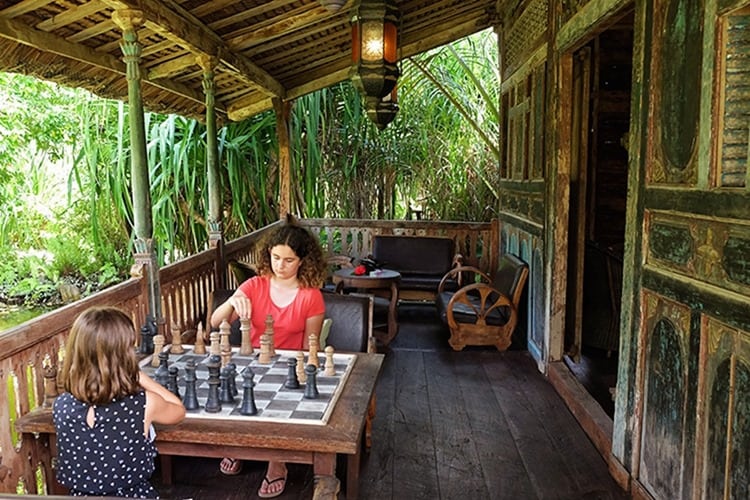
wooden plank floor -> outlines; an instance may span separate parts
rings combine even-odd
[[[400,331],[391,346],[384,350],[386,358],[377,389],[377,414],[373,424],[373,447],[363,456],[360,477],[360,499],[466,499],[623,499],[628,497],[609,475],[605,463],[548,381],[537,371],[535,363],[525,351],[498,352],[493,348],[468,347],[462,352],[452,352],[447,343],[448,332],[438,321],[433,306],[402,306],[400,312]],[[246,462],[241,475],[229,477],[220,474],[217,459],[174,457],[174,485],[168,486],[161,484],[158,470],[153,481],[163,499],[254,499],[265,469],[264,462]],[[290,464],[287,487],[281,499],[312,498],[313,477],[310,466]],[[341,459],[337,468],[343,472],[345,464]],[[345,499],[343,483],[339,499]]]

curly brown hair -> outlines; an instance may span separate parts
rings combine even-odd
[[[119,309],[112,307],[92,307],[81,313],[75,320],[66,343],[66,351],[61,376],[64,388],[80,401],[85,403],[102,405],[140,391],[139,376],[139,368],[135,352],[136,331],[129,316]]]
[[[322,286],[327,275],[327,264],[319,241],[310,231],[294,222],[292,218],[288,216],[285,223],[270,231],[261,244],[264,250],[257,265],[259,275],[269,275],[273,274],[271,266],[270,250],[277,245],[288,245],[301,261],[297,277],[302,287],[307,288],[318,288]]]

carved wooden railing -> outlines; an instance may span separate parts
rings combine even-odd
[[[436,236],[452,238],[455,243],[455,251],[463,256],[464,262],[479,268],[485,272],[490,272],[496,268],[499,250],[499,225],[497,221],[485,223],[393,220],[329,219],[306,219],[300,222],[317,235],[328,255],[345,255],[358,259],[366,256],[372,253],[372,241],[374,235]]]
[[[105,305],[119,307],[131,316],[135,325],[143,325],[149,312],[148,286],[144,278],[131,279],[0,333],[0,461],[0,493],[44,494],[51,492],[54,476],[49,447],[43,439],[15,433],[14,423],[20,416],[44,404],[44,363],[60,365],[65,340],[75,318],[88,307]],[[159,269],[162,316],[159,321],[159,331],[171,340],[172,328],[181,333],[194,329],[205,318],[208,293],[220,282],[236,288],[237,282],[226,271],[226,261],[233,259],[256,264],[261,247],[257,244],[267,231],[276,226],[277,222],[225,244],[223,263],[218,246]],[[444,236],[452,238],[465,261],[485,271],[495,268],[498,256],[499,232],[498,222],[486,223],[358,220],[348,219],[308,219],[299,221],[319,236],[328,255],[347,255],[354,258],[361,258],[371,253],[372,236],[378,234]],[[217,268],[224,276],[217,280]]]

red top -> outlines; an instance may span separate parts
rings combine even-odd
[[[285,307],[279,307],[271,300],[270,291],[270,276],[255,276],[244,282],[239,288],[249,299],[252,305],[251,314],[251,342],[254,347],[260,347],[260,337],[266,328],[265,323],[267,315],[272,315],[274,322],[274,347],[281,349],[289,349],[298,350],[303,348],[306,319],[325,313],[325,305],[321,291],[317,288],[299,288],[293,301]]]

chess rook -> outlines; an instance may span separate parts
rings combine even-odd
[[[284,386],[289,389],[298,389],[300,386],[297,375],[297,359],[293,357],[290,357],[287,362],[288,364],[288,371]]]
[[[305,368],[306,379],[305,388],[303,396],[306,399],[317,399],[319,395],[316,378],[317,367],[309,363]]]

